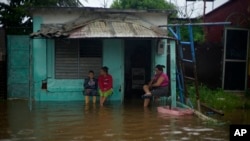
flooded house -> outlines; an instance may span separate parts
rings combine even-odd
[[[117,101],[123,101],[126,95],[133,93],[132,90],[140,89],[143,84],[150,80],[154,72],[154,66],[158,64],[162,64],[169,67],[172,65],[172,69],[169,73],[173,82],[171,86],[174,94],[175,92],[175,40],[168,37],[166,29],[160,28],[157,25],[166,25],[168,17],[172,11],[152,10],[124,10],[97,8],[52,7],[48,8],[33,8],[31,11],[33,19],[33,33],[28,36],[21,37],[19,36],[8,36],[9,63],[13,66],[9,68],[8,83],[8,98],[28,98],[37,101],[64,101],[83,100],[83,85],[84,79],[87,75],[89,70],[93,70],[97,78],[101,66],[108,66],[109,72],[113,77],[113,86],[114,92],[110,99]],[[171,59],[168,64],[167,58]],[[166,55],[169,51],[171,55]]]

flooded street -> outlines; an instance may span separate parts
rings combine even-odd
[[[141,102],[130,102],[123,104],[112,102],[107,103],[106,107],[101,107],[97,104],[95,105],[91,104],[87,106],[82,102],[34,102],[31,110],[30,111],[28,101],[13,100],[11,101],[0,101],[0,141],[27,141],[31,140],[44,141],[87,141],[92,140],[101,141],[152,140],[162,141],[167,140],[190,140],[194,141],[207,140],[215,141],[219,140],[229,140],[229,124],[212,125],[204,122],[194,116],[189,116],[175,117],[157,113],[155,106],[147,109],[142,108]]]

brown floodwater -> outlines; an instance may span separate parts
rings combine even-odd
[[[109,101],[104,107],[101,107],[97,104],[91,104],[87,106],[82,102],[34,102],[31,107],[27,101],[17,100],[10,100],[8,101],[0,101],[0,141],[83,141],[89,141],[93,140],[98,141],[129,141],[134,140],[177,141],[187,140],[196,141],[204,140],[205,141],[217,141],[229,140],[229,125],[228,121],[235,121],[231,119],[224,117],[227,123],[216,124],[210,124],[203,121],[194,116],[182,116],[178,117],[174,116],[170,116],[158,113],[155,106],[146,109],[142,108],[142,101],[128,102],[124,104]],[[242,121],[242,118],[239,118],[238,122]]]

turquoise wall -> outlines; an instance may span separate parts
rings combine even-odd
[[[68,80],[60,79],[58,80],[54,78],[54,66],[55,62],[54,59],[55,55],[54,48],[54,40],[50,39],[41,39],[37,38],[39,39],[33,39],[33,46],[32,51],[33,55],[33,60],[32,64],[33,68],[33,96],[34,100],[39,101],[66,101],[83,100],[83,94],[82,96],[83,86],[83,80]],[[34,26],[34,31],[36,31],[40,29],[40,25],[43,23],[43,19],[40,17],[34,17],[33,28]],[[47,80],[47,90],[45,90],[41,89],[42,83],[43,80]]]
[[[32,97],[36,100],[41,100],[41,96],[47,94],[47,92],[42,90],[41,88],[42,82],[43,79],[44,81],[47,77],[47,74],[46,69],[47,71],[46,64],[46,56],[47,58],[46,51],[46,39],[38,39],[34,38],[33,41],[32,55],[33,57],[32,62],[33,70],[32,75],[33,73],[33,93]],[[42,25],[43,19],[40,17],[34,17],[33,20],[33,28],[34,32],[38,31],[40,28],[41,23]]]
[[[8,61],[9,59],[8,66],[8,88],[9,92],[8,94],[9,98],[29,98],[29,91],[31,89],[30,93],[32,98],[37,101],[81,101],[85,99],[82,94],[83,90],[83,84],[84,80],[76,79],[55,79],[54,73],[55,55],[55,45],[54,40],[50,39],[33,39],[33,46],[30,47],[31,51],[29,55],[29,36],[8,36]],[[110,99],[116,101],[123,101],[124,95],[124,39],[103,39],[103,65],[109,67],[109,73],[113,76],[114,84],[114,92]],[[153,41],[152,46],[152,68],[157,64],[166,64],[167,60],[167,56],[166,52],[167,48],[166,40],[164,40],[165,44],[164,50],[165,48],[164,54],[157,54],[157,49],[156,42]],[[171,76],[175,76],[175,56],[171,55],[171,64],[170,64],[173,69],[171,69]],[[175,43],[171,42],[170,52],[175,55]],[[41,88],[43,80],[47,80],[47,90],[44,90]],[[172,89],[171,93],[175,95],[175,85],[171,85]],[[176,83],[175,77],[171,77],[171,84]],[[31,78],[31,86],[29,90],[29,77]],[[30,63],[29,60],[29,56],[33,56]],[[30,71],[29,63],[32,69],[32,71]],[[39,24],[39,22],[34,22],[34,24]]]
[[[33,51],[33,64],[34,94],[34,99],[37,101],[66,101],[79,100],[83,100],[84,98],[82,94],[83,88],[83,80],[77,79],[55,79],[54,76],[54,53],[55,55],[54,48],[54,40],[38,39],[34,39],[33,44],[34,44]],[[119,39],[104,39],[103,42],[103,64],[109,67],[110,74],[112,74],[114,82],[114,92],[110,99],[113,100],[123,100],[124,80],[124,53],[123,40]],[[43,80],[47,80],[47,90],[42,90],[41,88]]]
[[[28,99],[29,97],[29,73],[30,75],[29,61],[30,57],[29,56],[29,49],[30,41],[28,36],[15,36],[11,35],[13,36],[7,36],[8,43],[7,47],[8,57],[7,61],[8,68],[7,66],[8,71],[7,76],[7,83],[8,95],[7,93],[8,98],[19,98]]]
[[[109,69],[109,73],[112,75],[113,79],[113,91],[114,89],[113,95],[109,98],[112,100],[119,100],[123,101],[124,95],[124,40],[120,39],[105,39],[103,43],[103,65],[108,67]]]
[[[166,66],[166,69],[165,67],[164,71],[166,74],[167,66],[167,40],[165,39],[166,40],[162,40],[164,45],[164,49],[162,54],[158,54],[157,49],[158,51],[158,48],[156,40],[154,40],[153,45],[153,56],[152,54],[153,58],[153,68],[158,64],[160,64]]]

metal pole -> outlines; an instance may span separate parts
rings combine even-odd
[[[222,25],[229,25],[232,23],[230,22],[212,22],[204,23],[206,22],[202,23],[189,23],[179,24],[175,24],[161,25],[157,26],[160,27],[164,27],[179,26],[190,26],[188,25],[197,26],[214,26],[219,25],[217,26]]]
[[[171,83],[170,81],[171,87],[171,107],[176,107],[176,41],[174,40],[170,40],[170,79]]]
[[[188,14],[187,13],[187,2],[186,0],[185,7],[185,16],[186,18]]]
[[[205,24],[206,20],[205,22],[206,9],[206,0],[203,0],[204,2],[203,15],[203,21]],[[206,33],[207,35],[206,31],[206,27],[205,26],[203,27],[204,35],[203,35],[205,39],[206,37]]]
[[[214,10],[214,0],[212,3],[212,10]]]
[[[206,10],[206,0],[203,0],[204,4],[203,13],[203,22],[205,22],[205,18]]]

